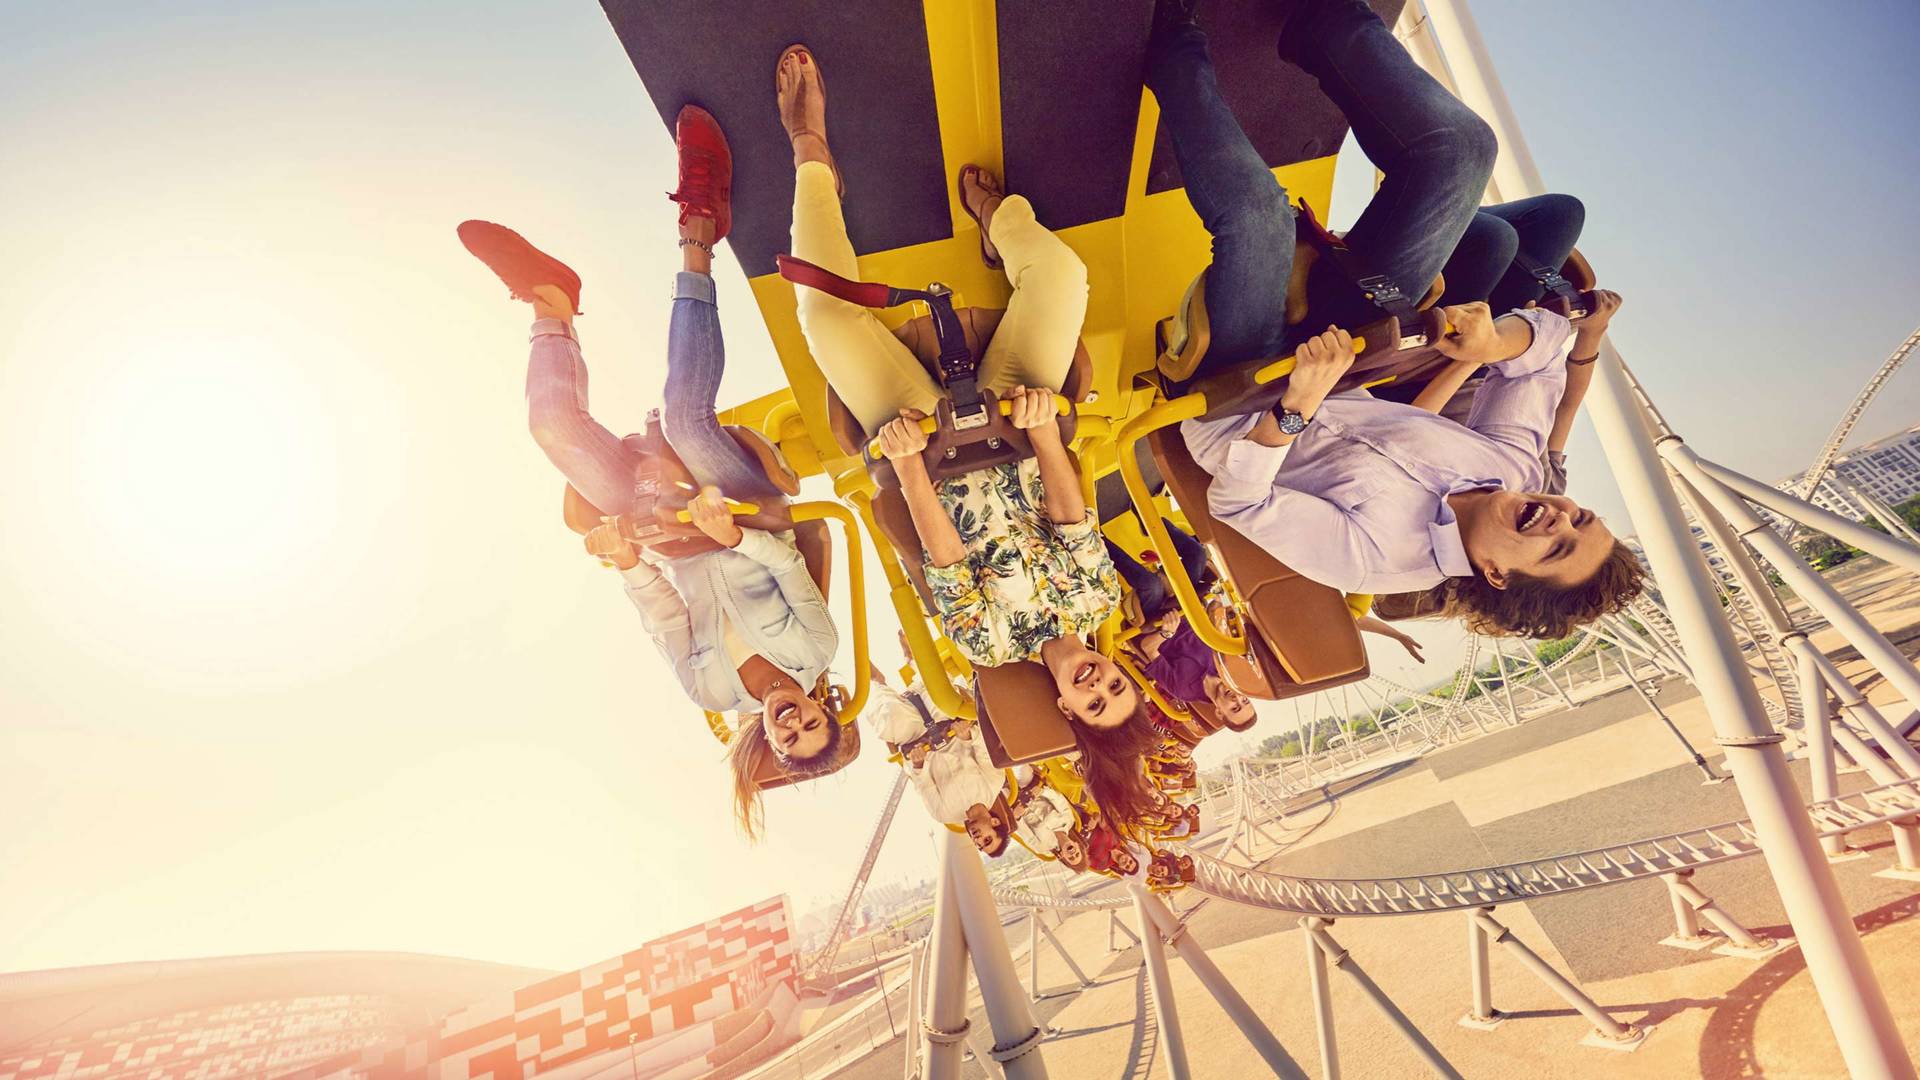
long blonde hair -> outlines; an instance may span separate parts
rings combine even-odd
[[[845,703],[844,689],[830,684],[828,674],[822,673],[809,697],[827,713],[829,727],[827,740],[820,751],[806,758],[788,756],[777,749],[766,735],[761,717],[743,714],[728,743],[727,758],[732,774],[736,821],[741,832],[750,842],[757,841],[764,830],[764,808],[761,790],[755,780],[768,757],[772,757],[784,775],[795,778],[817,776],[833,771],[841,765],[840,753],[843,741],[839,715]]]

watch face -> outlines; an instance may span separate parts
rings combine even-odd
[[[1307,419],[1299,412],[1289,409],[1283,409],[1278,415],[1278,423],[1282,432],[1289,435],[1299,435],[1307,426]]]

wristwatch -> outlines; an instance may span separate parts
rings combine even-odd
[[[1275,407],[1274,412],[1281,432],[1289,436],[1297,436],[1305,430],[1309,423],[1309,418],[1296,410],[1281,405]]]

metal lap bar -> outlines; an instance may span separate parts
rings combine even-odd
[[[936,417],[925,417],[919,422],[922,432],[929,436],[938,431],[940,425]],[[1073,404],[1062,395],[1054,394],[1057,415],[1066,415],[1072,411]],[[872,460],[878,460],[883,456],[880,446],[880,442],[877,438],[869,441],[866,450],[866,456]],[[985,425],[984,414],[978,422],[963,425],[959,422],[957,407],[955,430],[966,430]],[[1012,406],[1011,401],[1001,400],[997,402],[1000,416],[1011,416]]]
[[[870,646],[865,584],[865,562],[858,527],[851,512],[838,502],[815,500],[790,505],[792,520],[796,523],[832,519],[840,525],[846,546],[851,610],[854,664],[852,697],[842,709],[838,718],[842,725],[854,723],[869,696],[871,679]]]
[[[1115,440],[1115,453],[1125,487],[1149,538],[1159,551],[1170,552],[1176,550],[1151,494],[1139,463],[1137,443],[1149,433],[1204,415],[1208,406],[1204,394],[1194,393],[1156,404],[1122,426]],[[1196,587],[1179,559],[1162,559],[1162,569],[1189,626],[1208,648],[1226,655],[1244,655],[1248,649],[1246,638],[1221,631],[1213,624]]]

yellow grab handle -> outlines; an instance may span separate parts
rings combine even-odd
[[[1264,366],[1257,370],[1253,378],[1257,385],[1265,385],[1291,373],[1295,367],[1296,355],[1289,355]],[[1352,338],[1352,352],[1357,356],[1365,352],[1367,347],[1365,337],[1356,336]]]
[[[747,502],[737,502],[728,498],[727,502],[730,513],[734,516],[750,516],[760,513],[760,508],[757,503]],[[676,513],[676,521],[683,523],[691,523],[690,511],[682,510]]]
[[[921,418],[920,426],[923,433],[931,437],[938,429],[938,419],[930,416]],[[1054,394],[1057,415],[1066,415],[1072,410],[1072,403],[1062,395]],[[870,459],[877,460],[883,456],[877,438],[868,443],[867,454]],[[1008,400],[997,400],[1000,416],[1010,416],[1013,404]]]

